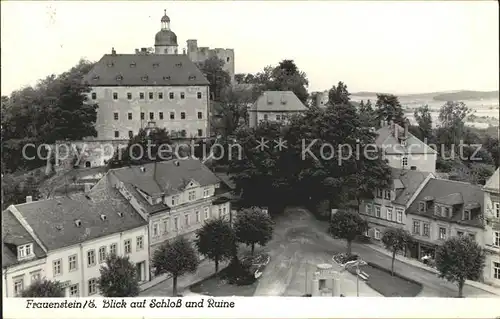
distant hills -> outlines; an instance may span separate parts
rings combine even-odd
[[[403,98],[420,99],[429,99],[437,101],[458,101],[488,99],[499,99],[499,91],[481,91],[459,90],[455,91],[430,92],[428,93],[406,94],[395,94],[398,96]],[[378,92],[368,92],[364,91],[362,92],[358,92],[350,94],[354,96],[365,97],[372,97],[382,93]]]

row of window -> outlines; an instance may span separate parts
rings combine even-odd
[[[277,114],[276,116],[275,114],[275,120],[278,121],[284,121],[288,120],[289,116],[287,114],[283,114],[281,115]],[[269,120],[273,120],[269,118],[268,114],[264,114],[263,117],[265,121]]]
[[[376,197],[382,199],[391,200],[391,192],[392,191],[388,190],[377,189],[377,193]]]
[[[149,112],[149,120],[155,120],[155,113],[153,112]],[[169,117],[171,120],[175,120],[175,112],[171,111],[173,112],[169,112]],[[158,112],[158,119],[160,120],[164,120],[164,113],[162,112]],[[197,113],[197,119],[203,119],[203,112],[199,111]],[[180,119],[186,119],[186,112],[180,112]],[[114,120],[119,120],[119,112],[114,112]],[[128,112],[128,120],[133,120],[133,114],[132,112]],[[145,112],[141,112],[140,114],[140,118],[141,120],[145,120]]]
[[[198,129],[197,131],[197,135],[198,137],[202,137],[203,135],[203,131],[202,129]],[[134,136],[134,132],[131,130],[129,130],[128,133],[128,138],[132,138]],[[116,138],[120,138],[120,131],[114,131],[114,137]],[[182,130],[181,129],[180,134],[182,137],[186,137],[187,132],[185,131],[187,130]],[[172,131],[171,134],[171,136],[176,136],[177,131]]]
[[[419,202],[419,210],[420,212],[424,212],[429,210],[433,210],[434,211],[434,215],[446,218],[450,218],[453,217],[453,208],[451,207],[440,205],[434,205],[431,201],[427,202],[428,203],[421,201],[423,202]],[[463,213],[462,220],[470,220],[472,219],[472,215],[470,210],[464,210]]]
[[[157,92],[156,96],[158,100],[163,100],[164,96],[163,92]],[[169,92],[168,96],[171,101],[175,98],[175,93],[173,92]],[[139,93],[139,97],[140,101],[145,99],[145,95],[144,91]],[[96,100],[97,98],[97,93],[92,91],[91,96],[92,100]],[[148,94],[149,100],[153,100],[154,98],[154,92],[149,92]],[[113,92],[113,100],[118,100],[119,96],[117,92]],[[127,91],[126,96],[128,100],[132,100],[132,93],[128,92]],[[180,91],[179,95],[180,99],[185,99],[185,93]],[[202,92],[197,92],[196,97],[197,95],[197,99],[202,99]]]
[[[429,222],[425,222],[417,220],[413,220],[413,225],[412,230],[412,234],[426,237],[430,237],[431,228]],[[438,236],[439,240],[446,240],[448,236],[448,232],[446,228],[447,227],[438,227]],[[468,233],[461,231],[457,231],[457,236],[462,236],[467,235],[473,239],[475,239],[475,234],[473,233]]]
[[[166,234],[172,231],[171,227],[173,226],[173,231],[177,231],[181,228],[180,226],[180,222],[178,217],[174,217],[172,226],[170,222],[170,218],[166,218],[161,222],[153,223],[152,233],[152,237],[159,237],[161,233]],[[191,222],[191,218],[190,213],[185,213],[183,223],[185,228],[190,226],[201,222],[201,215],[200,211],[195,211],[195,223],[193,224]],[[229,212],[226,206],[219,206],[218,211],[219,218],[226,216]],[[210,218],[211,216],[209,207],[203,207],[203,219],[206,220]]]
[[[24,275],[21,276],[15,277],[13,278],[14,286],[14,295],[19,297],[24,289]],[[33,283],[41,279],[41,271],[39,270],[30,273],[31,280],[30,283]]]
[[[62,259],[58,259],[53,261],[53,276],[59,276],[63,274],[63,264]],[[75,254],[68,257],[68,272],[74,271],[78,269],[78,262],[77,255]],[[92,267],[96,265],[96,251],[93,249],[87,251],[87,267]],[[98,264],[104,263],[108,255],[107,246],[103,246],[98,249]],[[129,255],[132,251],[132,240],[127,238],[124,242],[124,253]],[[144,250],[144,240],[143,236],[138,236],[136,239],[136,251]],[[117,245],[118,244],[114,243],[109,246],[109,255],[117,255]]]
[[[386,206],[385,217],[388,221],[395,221],[399,223],[403,223],[403,210],[399,209],[394,210],[394,208],[392,207],[387,207]],[[383,218],[382,215],[382,206],[378,205],[373,205],[369,203],[366,206],[366,214],[371,215],[378,218]]]

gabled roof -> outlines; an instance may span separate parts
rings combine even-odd
[[[393,185],[396,189],[396,199],[392,202],[402,205],[406,205],[420,186],[431,173],[411,170],[402,170],[404,169],[391,168],[391,175],[393,179]]]
[[[148,224],[123,197],[117,190],[112,188],[105,180],[98,183],[87,196],[83,195],[75,195],[70,198],[63,197],[27,203],[15,206],[48,250],[52,250],[77,244],[89,240],[133,229]],[[75,221],[80,219],[81,225],[77,226]],[[102,220],[100,215],[105,215],[106,219]]]
[[[251,107],[248,111],[255,111],[259,112],[264,111],[275,111],[282,112],[291,111],[289,112],[304,111],[308,109],[306,107],[292,91],[264,91],[261,95],[257,100]]]
[[[500,193],[500,166],[494,173],[487,181],[485,184],[484,189],[487,191],[491,192]]]
[[[418,208],[419,202],[424,200],[425,197],[431,196],[435,198],[435,203],[452,206],[455,205],[462,205],[469,208],[480,208],[482,213],[483,192],[479,186],[473,185],[468,183],[456,181],[440,179],[431,179],[424,187],[413,203],[409,207],[408,212],[412,214],[454,222],[461,224],[477,227],[482,227],[482,222],[479,216],[472,216],[475,218],[471,220],[462,220],[461,212],[455,214],[451,219],[434,215],[433,211],[420,212]]]
[[[146,55],[134,54],[106,54],[101,58],[83,79],[91,86],[187,86],[210,85],[204,75],[192,61],[185,55],[162,55],[150,54]]]
[[[17,254],[17,246],[32,243],[33,245],[33,249],[36,259],[45,257],[46,255],[42,248],[37,244],[35,240],[21,224],[11,212],[8,209],[2,212],[2,268],[3,268],[33,260],[33,259],[18,261]]]
[[[150,205],[137,190],[138,189],[151,196],[155,196],[164,195],[168,196],[177,194],[183,191],[190,181],[194,181],[200,184],[200,187],[216,184],[222,181],[202,163],[198,159],[189,159],[181,160],[179,159],[147,164],[143,165],[126,167],[110,170],[110,173],[115,175],[134,196],[142,203],[144,208],[150,213],[169,208],[170,207],[162,203]]]
[[[408,132],[408,136],[406,140],[406,147],[401,146],[400,142],[395,137],[390,125],[387,125],[377,130],[378,137],[376,138],[375,143],[376,145],[384,150],[386,154],[396,154],[400,155],[405,153],[416,154],[437,154],[437,152],[422,141],[415,137],[415,136]],[[400,133],[404,133],[404,128],[397,124],[393,124],[397,128]]]

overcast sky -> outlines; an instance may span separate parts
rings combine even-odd
[[[95,1],[49,2],[1,1],[1,94],[6,94],[53,73],[58,74],[75,65],[81,57],[96,61],[114,47],[118,53],[133,53],[136,47],[153,47],[155,34],[160,28],[160,19],[165,8],[171,20],[171,28],[178,35],[179,53],[185,47],[187,39],[198,39],[198,46],[235,48],[236,73],[259,72],[265,65],[276,65],[281,59],[293,59],[301,70],[306,71],[310,84],[310,91],[327,89],[339,81],[344,81],[351,92],[366,91],[410,93],[462,89],[483,90],[497,90],[499,85],[499,26],[498,5],[496,1],[458,2],[383,2],[297,1],[293,2],[277,1],[198,2],[162,1],[113,2]]]

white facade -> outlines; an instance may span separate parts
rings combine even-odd
[[[390,154],[386,153],[384,158],[388,160],[388,166],[401,169],[413,169],[418,171],[435,173],[436,167],[437,154],[433,153],[425,154],[412,154],[411,152],[407,152],[402,154]]]
[[[485,216],[487,221],[485,229],[484,238],[486,257],[485,266],[483,276],[485,282],[500,287],[500,193],[485,189],[484,198]]]
[[[97,281],[100,276],[100,267],[104,262],[105,254],[100,255],[100,250],[105,249],[106,254],[110,254],[112,245],[116,245],[116,254],[120,256],[128,256],[131,262],[137,265],[141,281],[149,281],[149,253],[148,230],[146,225],[134,229],[83,242],[80,244],[47,252],[47,257],[4,269],[4,297],[15,297],[15,287],[22,280],[24,290],[34,281],[34,275],[53,281],[58,281],[63,284],[67,297],[76,297],[99,296]],[[130,253],[125,252],[126,241],[130,241]],[[137,244],[142,240],[142,247]]]

